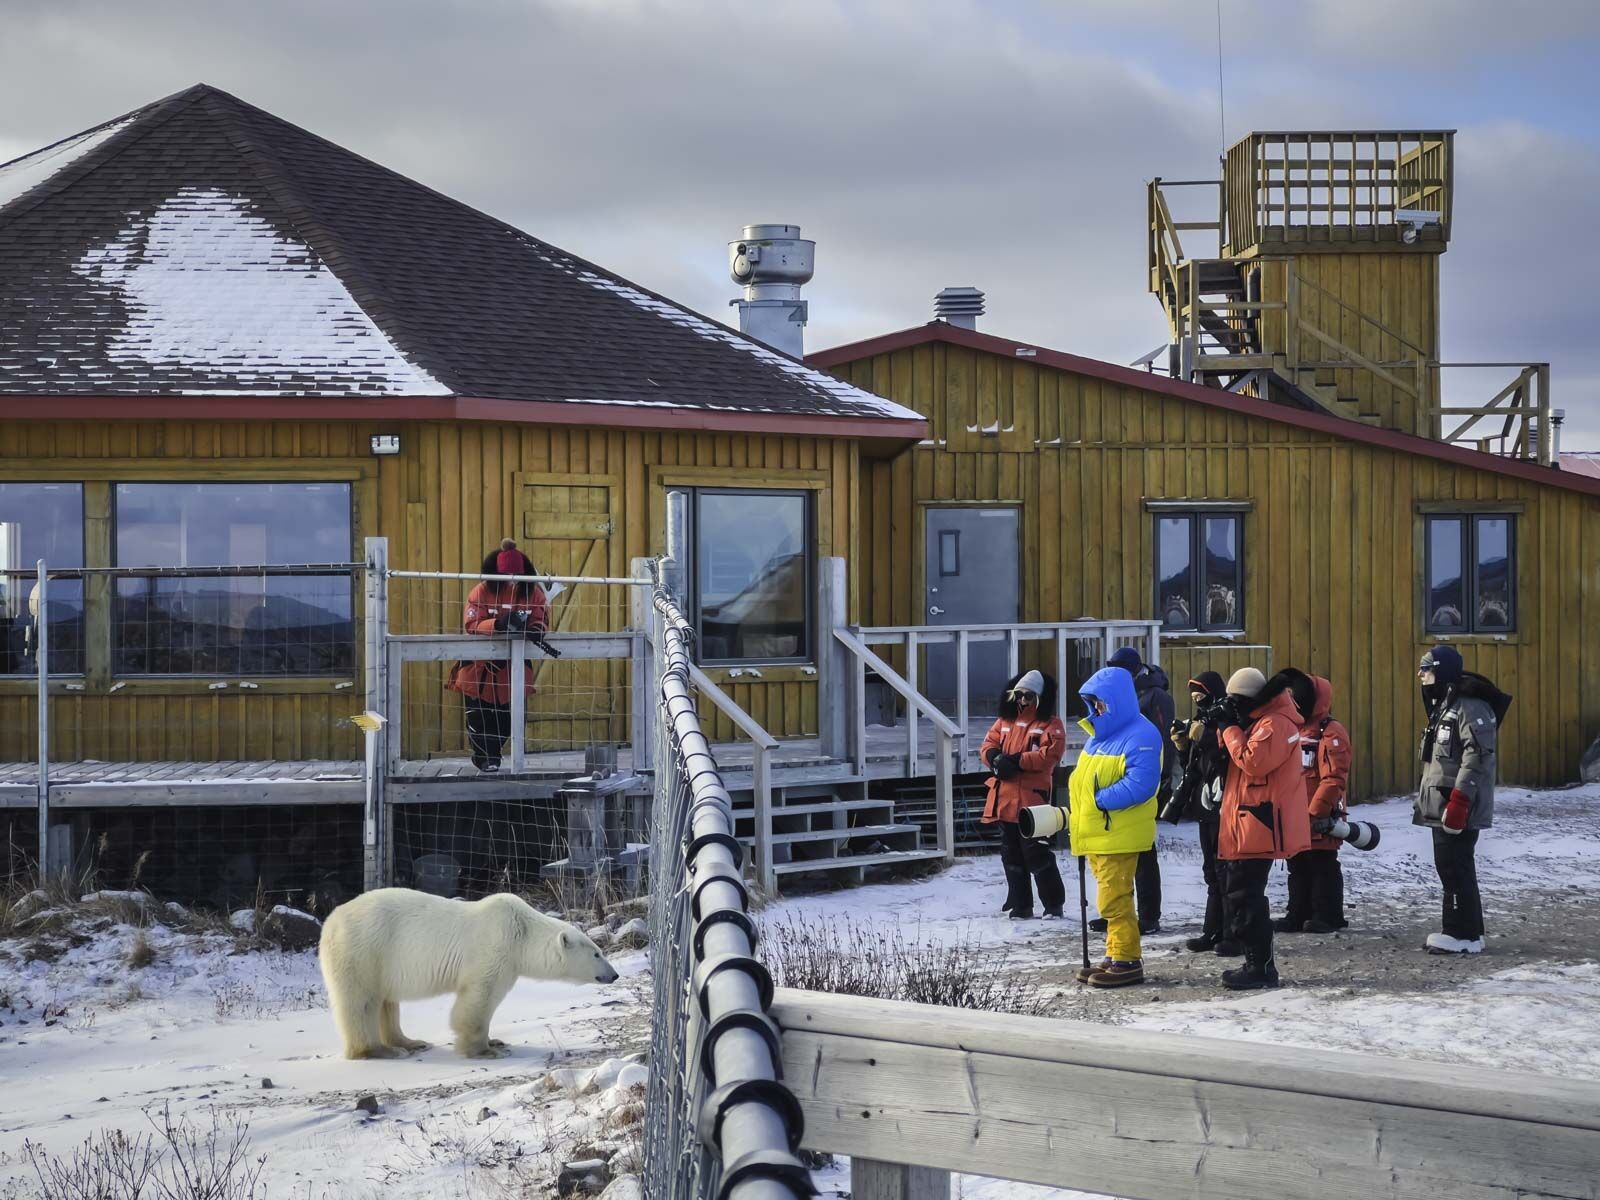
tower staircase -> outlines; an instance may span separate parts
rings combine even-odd
[[[1452,199],[1453,131],[1251,133],[1228,151],[1220,180],[1154,180],[1147,186],[1149,289],[1161,303],[1168,325],[1167,373],[1191,383],[1546,464],[1555,461],[1554,429],[1562,414],[1550,408],[1548,364],[1444,363],[1438,354],[1438,258],[1449,242]],[[1515,371],[1515,375],[1487,400],[1473,370]],[[1184,237],[1204,244],[1200,254],[1185,251]],[[1139,361],[1154,369],[1159,350]]]

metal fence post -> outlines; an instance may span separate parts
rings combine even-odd
[[[654,769],[654,740],[652,727],[655,708],[653,683],[655,674],[652,626],[655,617],[648,583],[630,589],[630,622],[634,635],[631,667],[630,742],[632,750],[632,771],[638,775]],[[650,580],[649,559],[636,557],[630,564],[630,574],[646,581]]]
[[[49,651],[47,570],[45,560],[41,558],[37,562],[35,637],[37,708],[37,753],[38,861],[41,872],[47,875],[55,873],[54,857],[50,853],[49,780],[49,721],[48,658]]]
[[[513,774],[519,774],[525,770],[525,724],[526,716],[524,640],[520,637],[512,635],[507,638],[510,653],[509,670],[511,738],[510,743],[510,769]]]
[[[834,629],[848,625],[845,559],[830,557],[820,560],[819,567],[817,638],[817,680],[820,748],[824,756],[835,761],[845,760],[849,755],[849,727],[850,707],[847,699],[849,663],[847,652],[834,635]]]
[[[370,730],[363,724],[366,789],[366,818],[364,824],[364,890],[386,886],[390,882],[389,827],[386,796],[387,756],[385,749],[391,715],[388,711],[388,547],[386,537],[365,538],[364,598],[366,710],[378,716],[376,727]]]

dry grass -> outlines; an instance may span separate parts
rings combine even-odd
[[[145,930],[141,928],[137,931],[125,958],[126,965],[131,969],[141,970],[153,964],[157,957],[156,952],[149,940]]]

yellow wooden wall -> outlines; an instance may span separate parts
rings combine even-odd
[[[1284,300],[1288,266],[1303,280],[1298,293],[1299,313],[1308,323],[1378,364],[1439,358],[1438,252],[1403,252],[1397,245],[1394,251],[1322,252],[1260,262],[1262,300],[1276,302]],[[1316,383],[1334,388],[1339,399],[1356,399],[1361,416],[1384,427],[1433,437],[1432,419],[1427,411],[1437,383],[1426,371],[1417,396],[1362,369],[1323,369],[1317,373]],[[1268,310],[1263,316],[1263,351],[1282,355],[1289,345],[1284,312]],[[1300,362],[1332,361],[1341,355],[1302,331],[1296,347]],[[1416,371],[1394,366],[1388,371],[1408,386],[1415,386]]]
[[[393,568],[476,572],[486,551],[508,533],[527,546],[523,511],[552,479],[606,480],[613,528],[599,553],[547,563],[534,556],[541,569],[625,576],[632,558],[660,553],[664,539],[664,489],[669,485],[795,487],[813,492],[819,554],[848,556],[857,500],[858,452],[854,443],[836,439],[626,431],[464,423],[400,425],[348,422],[37,422],[0,427],[0,480],[347,480],[354,486],[354,560],[366,536],[386,536]],[[53,758],[110,760],[355,758],[360,744],[346,718],[364,705],[359,674],[353,680],[262,680],[253,692],[210,690],[208,680],[89,680],[70,692],[64,680],[52,705]],[[626,666],[564,662],[542,666],[544,695],[536,704],[530,737],[545,739],[623,734],[617,719],[569,719],[564,732],[554,706],[586,689],[609,694],[602,703],[627,713]],[[758,680],[711,671],[757,720],[778,735],[816,732],[815,678],[798,668],[768,667]],[[458,698],[442,691],[444,669],[428,666],[407,673],[407,753],[454,752],[460,745]],[[393,598],[395,629],[414,633],[458,629],[464,585],[396,581]],[[29,680],[0,680],[0,759],[31,761],[36,737],[33,689]],[[90,566],[110,561],[110,513],[89,511],[86,549]],[[575,630],[623,621],[620,602],[608,618],[598,597],[580,597]],[[368,452],[371,434],[399,433],[401,454],[376,458]],[[728,723],[706,710],[714,736],[729,736]]]
[[[1148,617],[1153,613],[1152,521],[1146,499],[1248,500],[1244,538],[1246,642],[1271,646],[1272,667],[1296,666],[1330,677],[1357,746],[1356,794],[1405,792],[1413,785],[1422,709],[1414,680],[1415,662],[1435,640],[1422,633],[1420,504],[1443,501],[1518,506],[1518,633],[1507,638],[1457,638],[1469,666],[1492,677],[1517,698],[1503,736],[1503,779],[1547,785],[1574,778],[1582,748],[1600,729],[1600,641],[1589,635],[1600,618],[1600,559],[1582,550],[1600,541],[1600,501],[1578,494],[1227,412],[1035,364],[934,342],[834,368],[841,376],[925,413],[942,443],[920,447],[887,463],[864,463],[859,538],[865,553],[859,602],[864,624],[906,624],[922,620],[922,504],[955,499],[1023,504],[1023,620]],[[1217,637],[1167,640],[1162,656],[1179,685],[1197,669],[1238,666],[1240,654]],[[993,437],[967,432],[997,426]]]

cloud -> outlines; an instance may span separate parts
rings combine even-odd
[[[1123,362],[1165,337],[1160,311],[1144,289],[1144,180],[1214,175],[1218,149],[1213,6],[1171,0],[1017,0],[1003,4],[961,0],[466,0],[298,0],[224,8],[166,1],[59,0],[10,14],[0,62],[0,145],[26,150],[203,79],[725,321],[730,318],[724,244],[748,221],[794,221],[819,242],[808,344],[817,347],[925,322],[939,287],[971,283],[989,293],[987,329]],[[1548,47],[1595,36],[1595,5],[1559,2],[1508,9],[1474,0],[1471,21],[1452,3],[1223,0],[1230,137],[1252,124],[1340,128],[1421,119],[1444,124],[1473,104],[1485,57],[1515,51],[1521,69]],[[1583,370],[1582,339],[1570,336],[1588,293],[1574,276],[1574,247],[1542,234],[1516,209],[1555,172],[1579,228],[1595,221],[1594,144],[1550,132],[1545,112],[1513,111],[1461,134],[1457,239],[1445,261],[1446,344],[1455,354],[1493,343],[1511,357],[1555,359],[1558,389]],[[1499,155],[1514,155],[1517,175],[1495,171]]]

